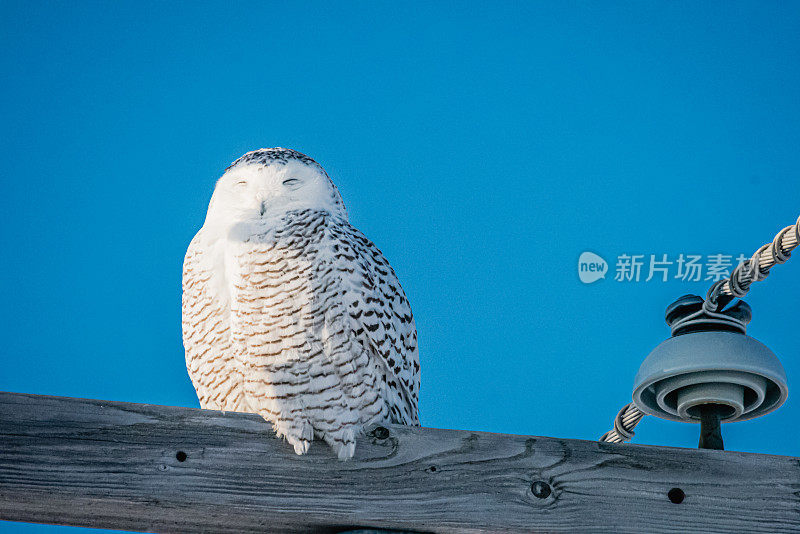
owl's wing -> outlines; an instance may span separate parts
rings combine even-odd
[[[213,277],[221,275],[209,259],[214,256],[208,249],[201,230],[194,238],[188,248],[183,265],[182,328],[187,369],[198,396],[202,408],[231,411],[249,411],[242,393],[240,376],[237,372],[231,348],[228,299],[221,284]]]
[[[341,228],[343,235],[333,243],[333,263],[342,274],[346,289],[344,296],[351,332],[370,355],[380,363],[379,367],[383,373],[382,387],[394,422],[410,425],[419,425],[418,400],[420,381],[420,370],[416,329],[410,305],[394,271],[379,249],[357,229],[345,222]]]

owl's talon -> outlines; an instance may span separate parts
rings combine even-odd
[[[310,442],[305,440],[298,440],[293,443],[294,450],[297,455],[303,455],[307,453],[310,448]]]
[[[354,456],[355,448],[355,442],[349,442],[351,443],[339,444],[334,447],[336,451],[339,460],[346,460],[350,459]]]

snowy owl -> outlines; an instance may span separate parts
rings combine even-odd
[[[204,224],[190,244],[184,261],[183,278],[182,325],[187,367],[202,408],[257,413],[272,424],[277,434],[289,441],[297,454],[305,454],[315,436],[327,442],[342,460],[354,456],[356,438],[367,424],[391,422],[418,426],[418,397],[420,378],[416,329],[409,303],[393,270],[378,248],[350,223],[341,196],[324,169],[312,158],[291,149],[271,148],[249,152],[230,165],[215,186]]]

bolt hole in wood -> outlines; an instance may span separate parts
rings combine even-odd
[[[183,451],[178,451],[176,454],[176,459],[180,462],[184,462],[187,458],[188,457],[186,453]]]
[[[679,504],[683,502],[685,495],[684,491],[679,488],[673,488],[669,490],[667,495],[670,501],[675,504]]]
[[[374,429],[373,434],[376,439],[383,440],[388,438],[390,434],[389,430],[383,426],[379,426]]]
[[[549,484],[543,481],[535,481],[531,486],[531,490],[534,496],[540,499],[545,499],[550,496],[552,492],[551,488]]]
[[[437,471],[437,467],[435,466],[430,466],[429,469],[430,473],[431,471],[432,473]]]

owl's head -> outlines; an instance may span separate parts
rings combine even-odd
[[[281,216],[292,210],[315,209],[324,210],[346,218],[346,211],[338,190],[322,167],[311,158],[297,151],[280,147],[255,150],[247,153],[231,164],[217,183],[209,207],[206,223],[229,224],[248,220],[267,219]]]

